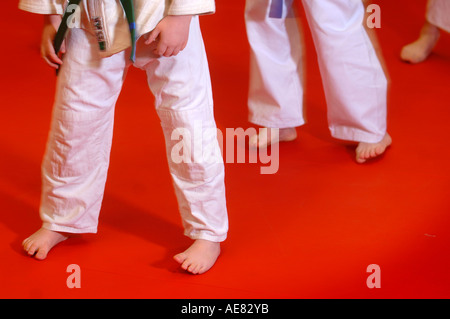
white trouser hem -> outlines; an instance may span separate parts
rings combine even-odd
[[[227,236],[227,234],[221,235],[211,235],[201,231],[185,231],[184,234],[186,236],[193,240],[199,240],[197,239],[207,240],[213,242],[222,242],[226,240]]]
[[[377,143],[381,141],[384,137],[386,133],[379,134],[371,133],[366,132],[359,129],[343,126],[329,127],[332,136],[338,139],[350,141],[370,143]]]
[[[85,233],[97,233],[97,227],[83,228],[82,229],[71,227],[53,224],[45,222],[46,223],[43,223],[42,227],[48,230],[59,232],[72,233],[78,234]]]
[[[258,118],[254,118],[250,117],[249,120],[250,123],[261,126],[269,128],[281,128],[279,129],[297,127],[301,126],[305,124],[305,121],[303,120],[282,121],[280,122],[272,121]]]

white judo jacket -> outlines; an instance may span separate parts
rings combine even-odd
[[[106,45],[105,50],[100,53],[103,56],[108,56],[126,49],[131,46],[131,42],[129,32],[129,28],[126,17],[119,0],[82,0],[79,13],[79,23],[74,23],[75,26],[85,29],[95,34],[94,22],[102,21],[103,24],[102,28]],[[135,11],[136,15],[136,25],[138,37],[153,30],[162,18],[167,15],[193,15],[210,14],[215,12],[215,4],[214,0],[134,0]],[[25,11],[40,14],[63,14],[68,2],[67,0],[20,0],[19,4],[19,8]]]

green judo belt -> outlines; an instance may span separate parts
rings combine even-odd
[[[74,13],[73,5],[78,6],[81,0],[70,0],[66,8],[60,25],[57,31],[54,41],[54,49],[57,54],[60,50],[61,46],[68,30],[68,20],[70,16]],[[126,15],[127,21],[128,21],[131,38],[132,47],[131,49],[130,60],[134,62],[135,61],[136,45],[136,27],[134,7],[132,0],[120,0],[123,9]],[[100,50],[105,50],[105,42],[98,38]],[[98,22],[94,21],[94,25]]]

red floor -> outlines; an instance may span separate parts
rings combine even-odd
[[[308,124],[298,129],[299,137],[295,142],[280,144],[280,170],[274,175],[259,175],[260,164],[226,164],[226,182],[230,225],[229,238],[223,245],[223,253],[212,270],[202,276],[192,276],[181,271],[171,257],[191,242],[184,237],[167,167],[162,133],[143,74],[131,69],[118,104],[110,171],[100,222],[99,233],[67,241],[54,249],[45,261],[39,262],[25,255],[21,249],[21,241],[40,226],[37,210],[40,196],[40,164],[48,131],[55,77],[39,56],[41,17],[16,10],[17,1],[5,1],[4,12],[11,12],[1,20],[2,49],[0,55],[2,62],[0,134],[0,199],[2,206],[0,225],[0,298],[276,298],[450,298],[450,167],[449,130],[450,36],[444,33],[433,55],[424,63],[413,66],[401,62],[398,57],[401,46],[416,38],[424,19],[425,0],[377,0],[382,10],[382,29],[376,30],[390,78],[389,109],[389,127],[394,143],[385,156],[364,165],[357,165],[353,159],[354,146],[332,139],[327,128],[325,103],[310,35],[306,31],[306,112]],[[247,127],[248,48],[243,21],[243,0],[217,0],[217,14],[201,18],[203,31],[210,61],[217,123],[220,129]],[[81,268],[81,289],[68,289],[66,267],[75,263]],[[376,263],[381,269],[381,288],[368,289],[366,267]]]

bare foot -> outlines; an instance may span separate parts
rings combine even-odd
[[[54,246],[68,238],[70,235],[53,231],[43,228],[41,228],[36,232],[22,242],[22,245],[24,249],[30,256],[34,256],[37,260],[42,260],[46,258],[48,253]]]
[[[249,143],[250,147],[257,147],[262,148],[266,147],[271,144],[280,142],[285,141],[291,141],[297,139],[297,133],[295,128],[283,128],[279,129],[275,128],[261,128],[259,133],[251,137]]]
[[[378,156],[381,155],[392,142],[391,136],[387,133],[386,134],[380,142],[376,143],[370,143],[360,142],[357,147],[356,150],[356,161],[359,163],[363,163],[367,160]]]
[[[220,254],[220,243],[206,240],[198,239],[185,251],[174,256],[174,258],[177,262],[181,264],[181,268],[194,274],[200,274],[204,273],[210,269],[214,264]]]
[[[440,36],[440,32],[438,28],[428,22],[426,22],[421,31],[419,38],[415,41],[403,47],[401,54],[401,59],[407,62],[415,64],[422,62],[429,56],[436,44]]]

